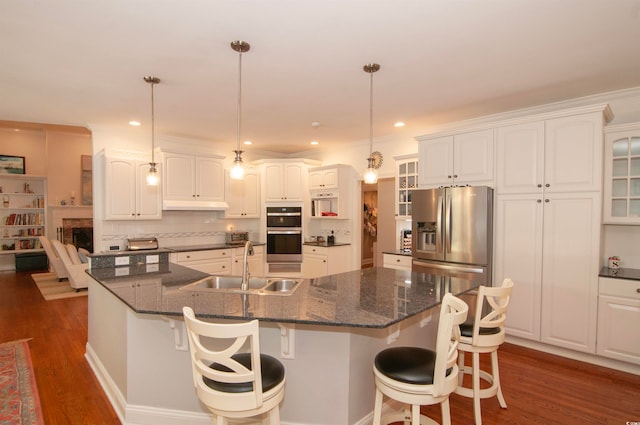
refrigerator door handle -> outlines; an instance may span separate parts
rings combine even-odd
[[[477,267],[461,265],[434,263],[425,262],[418,259],[413,259],[412,264],[418,267],[427,267],[445,270],[467,272],[481,274],[485,273],[485,269],[481,267]]]
[[[451,252],[451,233],[452,229],[451,222],[451,202],[452,204],[451,196],[446,196],[446,209],[445,213],[446,225],[445,241],[446,247],[446,252],[449,253]]]
[[[442,238],[442,230],[443,232],[442,226],[443,222],[442,218],[443,206],[443,198],[441,194],[438,196],[437,205],[438,205],[437,210],[437,215],[436,232],[435,236],[436,240],[436,253],[443,253]]]

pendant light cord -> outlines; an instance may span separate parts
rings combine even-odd
[[[239,61],[238,84],[238,102],[237,125],[237,151],[240,151],[241,127],[241,110],[242,100],[241,102],[242,94],[242,52],[240,49],[239,54]]]
[[[155,163],[155,158],[154,154],[155,148],[155,121],[154,98],[154,87],[155,83],[151,81],[151,122],[152,154],[152,158],[151,163]]]
[[[373,72],[371,72],[370,75],[370,159],[373,155],[372,156],[373,151],[372,149],[373,133]]]

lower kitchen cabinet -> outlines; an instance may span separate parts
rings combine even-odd
[[[397,254],[383,253],[383,267],[388,268],[411,271],[412,265],[412,257],[408,255]]]
[[[219,249],[215,250],[207,250],[199,251],[179,252],[170,254],[170,261],[177,264],[188,267],[206,273],[218,275],[230,275],[232,272],[232,265],[233,249]]]
[[[303,245],[303,274],[304,278],[312,278],[345,272],[350,270],[350,246],[348,245],[327,247],[310,245]]]
[[[632,363],[640,364],[640,326],[638,326],[640,317],[640,281],[623,279],[599,278],[599,295],[597,341],[597,354],[601,356]]]
[[[248,257],[249,272],[251,276],[265,276],[265,265],[264,246],[253,246],[254,255]],[[243,269],[243,265],[244,247],[233,248],[232,275],[237,276],[242,275]]]
[[[500,282],[505,278],[511,278],[514,282],[506,323],[507,334],[587,353],[596,354],[597,302],[601,197],[597,192],[576,193],[539,195],[532,194],[498,196],[496,204],[496,227],[494,284]]]

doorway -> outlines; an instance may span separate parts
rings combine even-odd
[[[361,257],[361,268],[382,266],[382,252],[387,251],[394,251],[396,241],[395,236],[396,232],[394,194],[395,178],[378,179],[378,184],[362,184],[361,198],[363,202],[362,212]]]

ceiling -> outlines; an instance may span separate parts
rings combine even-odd
[[[150,86],[142,80],[145,75],[157,76],[163,81],[155,87],[155,134],[211,140],[232,151],[237,141],[238,54],[231,49],[230,42],[239,39],[251,43],[251,50],[242,56],[242,138],[254,141],[251,149],[288,154],[310,150],[309,142],[316,139],[325,148],[369,139],[369,75],[362,70],[366,63],[379,62],[381,70],[374,74],[373,137],[416,136],[444,123],[632,87],[640,86],[640,0],[140,0],[0,0],[0,119],[65,125],[126,127],[132,118],[143,122],[140,131],[150,132]],[[405,121],[406,127],[394,128],[395,121]]]

